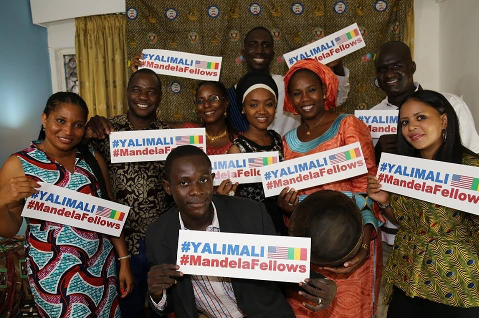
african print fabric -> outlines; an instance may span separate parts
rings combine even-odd
[[[146,231],[149,225],[173,205],[173,200],[164,190],[162,184],[164,177],[164,161],[131,162],[111,164],[110,145],[109,137],[103,140],[96,140],[92,142],[94,148],[98,150],[107,163],[109,172],[111,188],[117,202],[131,207],[122,232],[124,235],[129,253],[139,254],[139,241],[144,239]],[[115,130],[116,131],[131,131],[135,130],[128,120],[127,114],[123,114],[109,119]],[[168,129],[168,126],[158,119],[155,119],[144,130]]]
[[[335,281],[337,285],[337,293],[331,305],[325,310],[314,312],[309,311],[302,305],[302,301],[295,292],[288,292],[287,299],[295,313],[296,317],[334,318],[376,317],[382,270],[382,251],[380,229],[373,232],[370,243],[370,254],[368,259],[350,274],[335,274],[328,271],[318,269],[313,263],[311,269]],[[360,141],[362,150],[369,174],[375,175],[377,170],[375,163],[374,149],[369,130],[366,125],[353,115],[339,115],[324,134],[308,142],[302,142],[297,136],[297,129],[292,130],[283,137],[285,160],[296,158],[332,149]],[[377,220],[381,219],[378,212],[373,210],[374,214],[368,213],[368,219],[364,215],[372,209],[364,207],[369,203],[357,193],[365,193],[367,188],[367,174],[298,191],[300,195],[308,195],[320,190],[333,190],[352,193],[357,205],[362,209],[363,219],[374,226],[377,222],[369,222],[372,216]]]
[[[271,138],[271,145],[263,146],[256,143],[242,135],[241,135],[233,141],[233,144],[238,147],[241,153],[265,152],[270,151],[279,151],[279,160],[283,162],[283,148],[281,136],[273,130],[267,130]],[[249,184],[239,185],[237,193],[241,196],[260,202],[264,202],[265,198],[263,187],[261,183],[253,183]]]
[[[27,218],[26,245],[26,256],[29,281],[36,305],[42,317],[121,317],[117,294],[117,282],[114,259],[113,246],[107,235],[57,223]],[[16,154],[22,164],[26,176],[32,177],[36,180],[52,184],[94,196],[100,196],[98,183],[91,169],[78,151],[73,173],[49,157],[45,153],[36,147],[37,142],[33,142],[30,147]]]
[[[350,81],[351,87],[347,101],[340,107],[339,111],[351,113],[356,109],[368,109],[384,99],[384,92],[377,86],[374,62],[376,52],[383,43],[393,40],[403,40],[407,32],[407,18],[414,1],[410,0],[304,0],[300,1],[280,0],[271,1],[259,0],[255,1],[167,0],[160,1],[142,0],[126,0],[126,38],[127,56],[129,60],[144,49],[162,49],[223,57],[220,78],[226,87],[231,87],[248,71],[242,53],[243,43],[246,33],[254,27],[263,26],[273,34],[275,55],[270,65],[271,74],[285,75],[287,67],[282,55],[335,32],[356,22],[367,46],[344,57],[343,63],[350,71]],[[163,82],[163,96],[160,108],[160,117],[167,122],[198,122],[192,101],[198,81],[184,78],[160,75]]]
[[[459,307],[479,307],[479,236],[479,216],[467,213],[450,208],[400,195],[393,194],[390,199],[394,214],[399,223],[399,227],[390,256],[384,270],[386,282],[385,296],[387,301],[391,301],[393,285],[401,289],[410,297],[419,297],[447,305]],[[473,166],[479,166],[479,159],[464,154],[462,164]]]
[[[206,151],[207,155],[222,155],[227,153],[232,144],[232,141],[230,141],[224,145],[222,146],[215,146],[210,144],[208,138],[207,140],[206,147]],[[192,123],[185,123],[182,128],[198,128],[205,127],[198,124]],[[233,136],[236,138],[239,136]]]

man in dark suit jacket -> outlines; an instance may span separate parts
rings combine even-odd
[[[198,311],[203,312],[210,317],[223,317],[226,310],[233,317],[296,317],[276,283],[268,281],[228,278],[218,278],[206,276],[186,275],[179,271],[176,259],[179,229],[255,234],[275,235],[275,230],[271,219],[262,204],[248,199],[224,196],[213,196],[213,177],[210,160],[199,148],[191,146],[182,146],[172,151],[165,162],[165,178],[163,185],[168,194],[172,195],[177,205],[161,216],[148,229],[146,238],[147,256],[153,266],[148,275],[148,285],[151,306],[161,313],[174,311],[177,318],[190,317],[197,317]],[[335,283],[324,279],[307,279],[299,285],[305,289],[299,293],[306,299],[316,304],[304,304],[311,310],[325,309],[335,296]],[[210,295],[199,288],[202,286],[213,286],[215,283],[216,287]]]

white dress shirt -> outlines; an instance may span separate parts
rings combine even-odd
[[[238,307],[232,286],[230,278],[200,275],[190,275],[194,293],[195,301],[198,311],[203,313],[211,318],[241,318],[245,316]],[[220,228],[216,210],[213,201],[214,214],[212,222],[205,230],[209,232],[220,232]],[[153,304],[157,310],[162,311],[166,308],[166,291],[164,289],[162,299],[157,303],[150,297]],[[180,228],[183,230],[188,230],[185,226],[179,213]]]

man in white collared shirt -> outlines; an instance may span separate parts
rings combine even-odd
[[[375,61],[376,73],[379,86],[388,96],[380,103],[370,109],[375,110],[396,110],[405,97],[422,88],[419,84],[414,82],[413,75],[416,69],[416,65],[412,58],[409,47],[404,42],[393,41],[383,44],[379,50]],[[474,152],[479,154],[479,137],[477,133],[472,115],[468,107],[461,98],[453,94],[446,93],[442,93],[453,107],[458,117],[460,124],[460,131],[462,144]],[[385,152],[395,153],[395,135],[385,135],[380,138],[376,148],[376,153]],[[398,228],[388,220],[383,227],[382,240],[390,245],[394,244],[395,230]]]

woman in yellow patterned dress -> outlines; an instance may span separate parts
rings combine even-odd
[[[368,195],[376,201],[388,218],[400,227],[384,272],[386,280],[386,300],[390,302],[388,317],[479,317],[479,237],[479,216],[424,201],[382,191],[381,186],[375,177],[368,175]],[[473,166],[479,166],[479,157],[461,144],[458,119],[451,105],[440,93],[424,90],[415,92],[404,101],[399,109],[397,148],[399,154],[409,156]]]

